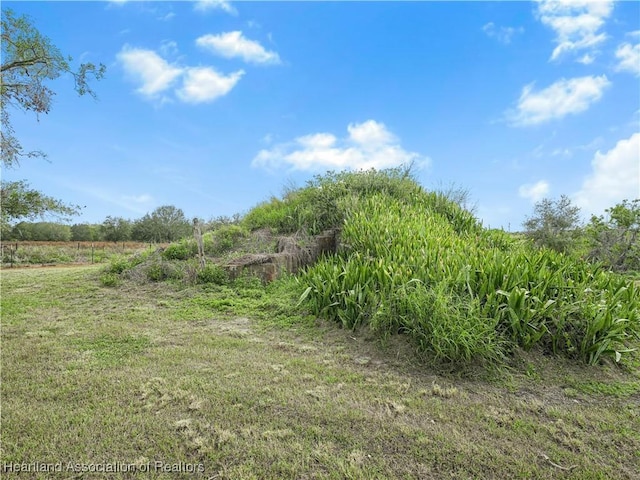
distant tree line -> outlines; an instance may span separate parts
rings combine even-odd
[[[71,225],[54,222],[20,222],[3,232],[3,239],[8,240],[41,241],[108,241],[113,242],[134,241],[159,243],[172,242],[191,234],[193,225],[185,216],[184,212],[180,209],[170,205],[160,207],[136,220],[131,220],[120,217],[109,216],[100,224],[79,223]]]

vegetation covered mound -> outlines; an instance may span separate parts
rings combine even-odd
[[[407,333],[420,350],[431,354],[438,360],[460,362],[500,360],[516,346],[529,349],[537,345],[548,351],[595,364],[607,356],[619,361],[640,334],[640,292],[632,282],[601,267],[533,244],[504,232],[486,229],[464,208],[444,194],[425,191],[405,168],[382,171],[330,173],[311,180],[305,188],[287,191],[281,200],[275,198],[256,207],[245,216],[244,225],[249,229],[270,227],[280,233],[304,230],[313,234],[339,225],[342,229],[342,248],[338,255],[324,258],[300,276],[304,291],[301,298],[314,314],[336,321],[349,328],[365,325],[381,334]]]

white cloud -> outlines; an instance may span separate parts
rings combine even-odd
[[[141,49],[124,46],[122,50],[117,54],[117,58],[121,63],[127,74],[139,82],[140,86],[137,91],[147,97],[154,97],[169,88],[184,71],[180,68],[170,64],[156,53],[151,50]]]
[[[236,9],[231,4],[228,0],[197,0],[194,6],[194,10],[202,12],[206,12],[214,10],[221,10],[232,15],[237,15],[238,13]]]
[[[216,35],[210,34],[199,37],[196,41],[197,45],[226,58],[231,58],[238,57],[249,63],[270,64],[280,64],[280,59],[277,53],[267,50],[259,43],[244,37],[241,31],[233,31]]]
[[[181,101],[191,104],[209,102],[227,94],[238,82],[244,74],[242,70],[226,75],[221,74],[210,67],[183,67],[169,63],[154,51],[150,50],[133,48],[126,46],[118,53],[117,58],[123,66],[126,73],[141,85],[135,90],[149,99],[156,100],[163,102],[169,100],[168,94],[172,91]],[[175,43],[169,41],[162,44],[159,50],[165,54],[177,54],[177,47]],[[178,89],[175,84],[180,77],[182,80],[182,84]]]
[[[551,56],[551,60],[557,60],[567,54],[584,50],[592,50],[608,38],[606,34],[599,31],[613,10],[613,0],[594,1],[590,0],[538,0],[537,11],[537,16],[542,23],[555,31],[557,45]]]
[[[423,166],[429,163],[429,158],[416,153],[403,150],[396,137],[381,123],[371,120],[365,122],[349,124],[347,128],[348,136],[341,140],[329,133],[317,133],[299,137],[291,142],[278,144],[269,149],[261,150],[252,162],[252,166],[273,169],[289,167],[294,170],[317,171],[329,169],[341,170],[346,169],[358,170],[375,168],[380,169],[395,167],[413,162]]]
[[[242,70],[238,71],[226,76],[220,74],[210,67],[197,67],[186,69],[183,87],[176,92],[178,97],[185,102],[190,103],[200,103],[209,102],[227,94],[237,83],[244,74]]]
[[[612,149],[605,153],[596,152],[592,161],[592,172],[585,178],[580,191],[573,195],[577,205],[592,214],[602,214],[606,208],[611,207],[625,199],[631,200],[640,197],[640,133],[634,133],[631,137],[619,141]]]
[[[515,34],[524,32],[524,27],[513,28],[515,27],[501,27],[497,28],[493,22],[489,22],[482,27],[483,31],[491,38],[495,38],[500,42],[504,44],[509,44],[512,38]]]
[[[360,124],[348,124],[348,130],[350,139],[366,148],[376,148],[383,145],[397,142],[394,135],[386,129],[385,125],[372,120],[369,120]]]
[[[550,186],[548,182],[544,180],[540,180],[534,184],[525,184],[520,186],[518,191],[520,197],[528,199],[533,203],[537,202],[541,200],[547,196],[550,190]]]
[[[570,79],[561,79],[548,87],[539,91],[534,91],[532,84],[525,86],[520,97],[515,111],[507,112],[507,116],[511,124],[517,126],[535,125],[585,111],[602,97],[603,91],[611,84],[605,75],[600,76],[588,76]]]
[[[616,58],[620,60],[616,68],[617,71],[627,71],[632,73],[636,76],[640,76],[640,43],[633,45],[626,43],[619,46],[615,53]]]

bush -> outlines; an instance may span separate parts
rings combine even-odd
[[[245,227],[234,224],[220,226],[212,232],[209,232],[203,236],[204,247],[207,254],[214,256],[220,256],[238,247],[241,241],[248,237],[249,233]]]
[[[111,272],[105,272],[100,276],[100,280],[101,284],[105,286],[112,287],[117,286],[120,282],[120,277],[118,274]]]
[[[184,275],[180,265],[174,262],[156,261],[147,265],[145,269],[144,268],[146,278],[151,281],[157,282],[171,279],[174,280],[182,280]]]
[[[106,273],[111,274],[120,274],[131,268],[131,265],[128,259],[123,256],[119,255],[111,258],[110,264],[106,268]]]
[[[193,257],[197,254],[197,247],[194,241],[190,241],[180,241],[182,242],[174,243],[166,247],[162,254],[162,258],[166,260],[186,260]]]
[[[227,282],[227,275],[225,271],[220,266],[213,264],[207,264],[204,268],[199,270],[196,275],[196,279],[197,283],[204,284],[211,284],[222,285]]]
[[[592,217],[590,222],[586,229],[586,234],[589,250],[587,255],[589,259],[601,262],[609,268],[619,271],[625,271],[640,270],[640,199],[636,199],[630,202],[626,200],[606,210],[606,216]]]

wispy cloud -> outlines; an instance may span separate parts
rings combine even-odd
[[[551,60],[558,60],[563,56],[585,50],[593,52],[596,47],[606,40],[607,35],[600,31],[613,9],[613,0],[603,0],[599,1],[587,0],[538,0],[536,14],[541,22],[552,29],[556,35],[555,40],[557,44],[551,55]]]
[[[123,195],[122,198],[124,201],[133,203],[137,204],[141,204],[145,205],[150,204],[154,200],[152,196],[148,194],[143,194],[139,195]]]
[[[545,180],[541,180],[533,184],[525,184],[520,186],[518,192],[520,197],[528,199],[533,203],[537,202],[541,200],[547,196],[550,190],[550,184]]]
[[[362,123],[349,124],[347,128],[348,135],[342,140],[329,133],[316,133],[299,137],[291,142],[278,144],[269,149],[261,150],[253,160],[252,166],[273,169],[288,167],[294,170],[317,171],[328,169],[347,169],[358,170],[375,168],[380,169],[395,167],[413,162],[423,166],[429,163],[429,158],[402,148],[397,138],[389,131],[385,125],[374,120],[369,120]]]
[[[217,55],[227,58],[240,58],[248,63],[263,64],[277,64],[281,63],[279,55],[275,52],[266,50],[259,42],[247,39],[241,31],[233,31],[216,35],[210,34],[199,37],[196,41],[197,45]]]
[[[583,56],[576,60],[579,64],[580,63],[584,65],[588,65],[591,64],[595,60],[594,56],[588,53],[587,53],[583,55]]]
[[[616,71],[628,71],[636,76],[640,76],[640,43],[633,45],[629,43],[624,43],[619,46],[615,53],[615,55],[619,62],[616,67]]]
[[[143,214],[148,212],[154,204],[155,200],[151,195],[145,193],[129,195],[108,189],[98,185],[93,185],[86,183],[71,183],[66,181],[62,183],[71,190],[84,194],[101,201],[121,208],[135,214]]]
[[[232,15],[237,15],[238,13],[237,9],[231,5],[231,2],[224,0],[199,0],[195,2],[194,9],[196,11],[203,12],[207,12],[216,10],[220,10]]]
[[[245,73],[241,69],[228,75],[222,74],[210,67],[197,67],[181,66],[170,63],[153,50],[134,48],[125,45],[117,56],[125,71],[139,86],[136,91],[149,100],[170,101],[169,93],[173,93],[181,101],[192,104],[210,102],[229,93]],[[160,49],[164,53],[177,53],[177,47],[175,42],[164,42]],[[179,79],[183,80],[180,86],[175,87]]]
[[[548,87],[538,91],[534,91],[534,84],[530,84],[524,87],[515,110],[507,112],[507,118],[511,125],[518,126],[526,126],[539,124],[559,119],[571,114],[576,114],[586,110],[601,98],[605,89],[611,85],[605,75],[600,76],[588,76],[570,79],[561,79]]]
[[[605,153],[596,152],[592,161],[592,171],[584,180],[581,188],[574,196],[577,205],[592,214],[601,214],[606,209],[625,199],[630,199],[640,198],[640,133],[634,133],[630,138],[619,140],[614,147]]]
[[[489,22],[482,27],[483,31],[491,38],[493,38],[504,44],[509,44],[511,41],[514,35],[523,33],[525,28],[521,27],[516,28],[512,27],[503,27],[505,26],[497,27],[493,22]]]
[[[169,12],[165,14],[158,16],[157,19],[161,21],[168,21],[174,18],[177,15],[173,12]]]

